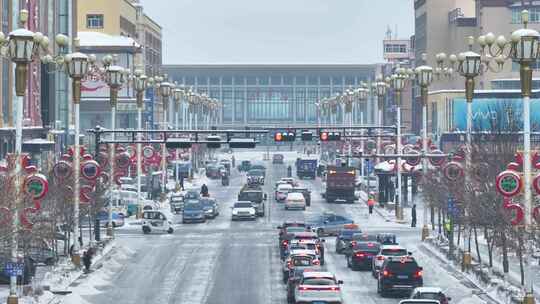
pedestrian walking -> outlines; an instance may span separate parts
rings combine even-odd
[[[411,210],[411,227],[416,227],[417,220],[416,205],[417,204],[414,204]]]
[[[93,256],[93,252],[92,248],[89,248],[88,250],[83,253],[83,259],[82,257],[84,268],[85,266],[85,271],[86,273],[90,272],[90,269],[92,261]]]
[[[369,210],[369,214],[372,214],[373,213],[373,209],[375,204],[375,199],[374,201],[373,197],[370,197],[367,202]]]

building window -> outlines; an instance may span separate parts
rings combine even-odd
[[[103,14],[91,14],[87,15],[87,28],[92,29],[100,29],[104,27],[104,18]]]
[[[540,7],[530,7],[528,8],[529,14],[529,23],[540,23]],[[521,13],[522,13],[523,8],[521,7],[513,7],[512,10],[512,23],[514,24],[518,24],[522,23]]]
[[[404,44],[385,44],[385,53],[406,53],[407,51],[407,46]]]

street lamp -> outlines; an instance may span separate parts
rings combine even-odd
[[[21,191],[23,182],[21,177],[22,169],[21,163],[22,145],[22,129],[24,96],[27,89],[28,73],[28,67],[31,62],[38,57],[41,51],[47,49],[49,41],[42,33],[29,31],[25,27],[29,14],[27,10],[21,10],[19,13],[20,28],[10,32],[7,39],[4,34],[0,32],[0,45],[7,46],[6,56],[16,64],[15,71],[15,89],[17,106],[15,114],[15,119],[16,123],[15,130],[16,137],[15,148],[15,200],[12,214],[11,231],[11,262],[17,263],[18,245],[17,233],[19,224],[18,220],[19,216],[18,208],[22,205],[22,195]],[[17,274],[10,274],[10,290],[7,302],[9,304],[18,304],[17,288]],[[60,34],[56,36],[56,42],[60,48],[66,47],[69,39],[65,36]]]
[[[73,157],[74,169],[74,185],[73,189],[74,199],[74,230],[74,246],[72,256],[73,263],[78,267],[80,266],[80,248],[79,237],[80,239],[79,220],[80,194],[80,149],[79,145],[80,137],[80,111],[81,89],[81,81],[88,73],[90,60],[88,56],[79,52],[66,55],[65,60],[68,74],[72,79],[72,83],[74,111],[74,120],[75,124],[74,135],[74,153]],[[95,59],[92,56],[92,61]]]
[[[366,102],[368,98],[369,91],[366,86],[367,85],[363,82],[362,82],[356,92],[358,99],[359,102]],[[365,148],[365,142],[364,137],[362,136],[361,140],[361,152],[362,150],[360,162],[361,160],[361,170],[362,180],[365,181],[365,158],[363,157],[365,152],[364,150]],[[364,112],[360,110],[360,124],[363,125],[364,123],[364,115],[363,117]],[[362,135],[363,135],[364,135],[364,130],[362,130]]]
[[[114,236],[114,228],[112,224],[112,202],[115,194],[114,169],[115,146],[114,142],[115,138],[116,118],[116,111],[118,99],[118,92],[125,80],[125,73],[123,68],[115,64],[116,58],[109,55],[107,55],[102,60],[105,67],[105,74],[106,82],[110,89],[111,120],[112,140],[110,147],[110,169],[111,191],[111,200],[108,205],[108,217],[107,234],[110,238]]]
[[[402,91],[404,88],[406,83],[407,77],[406,71],[402,68],[397,68],[396,73],[391,76],[391,85],[394,90],[396,102],[396,118],[397,130],[396,147],[396,151],[398,155],[397,160],[397,167],[396,171],[397,179],[397,185],[398,191],[396,205],[396,217],[399,221],[403,219],[402,199],[402,187],[401,164],[402,145],[401,142],[401,101],[402,103],[401,96]]]
[[[378,99],[378,124],[380,128],[384,125],[383,118],[383,112],[384,102],[388,86],[388,84],[383,81],[382,75],[379,75],[376,80],[374,85],[375,89]],[[378,156],[381,152],[381,140],[382,130],[380,129],[378,130],[377,145],[376,152]],[[377,162],[379,162],[379,157],[377,157]]]
[[[179,112],[181,111],[182,107],[182,103],[181,103],[184,92],[183,90],[178,87],[174,89],[173,94],[173,98],[175,102],[176,107],[175,114],[175,129],[178,130],[180,129],[179,124]],[[175,176],[177,187],[179,184],[179,149],[176,149],[176,157],[175,172]]]
[[[166,130],[168,129],[168,113],[169,97],[171,93],[172,84],[166,81],[160,84],[159,89],[160,95],[162,96],[163,114],[163,129]],[[167,151],[166,146],[163,142],[162,147],[162,193],[165,194],[166,189],[165,185],[167,176],[167,161],[166,159],[167,155]]]
[[[417,81],[421,89],[420,91],[421,95],[422,111],[422,130],[423,128],[422,137],[423,154],[422,165],[422,172],[424,176],[424,181],[427,173],[428,167],[428,161],[427,157],[428,152],[427,117],[428,88],[433,80],[433,68],[426,65],[422,65],[415,69]],[[427,206],[424,206],[423,217],[422,240],[425,240],[429,235],[429,229],[427,225]],[[423,53],[422,57],[425,61],[427,56]]]
[[[148,77],[144,75],[142,70],[136,69],[134,72],[133,82],[134,88],[136,92],[137,108],[138,116],[137,128],[139,131],[143,129],[142,124],[142,113],[144,105],[144,93],[147,88],[148,84]],[[138,140],[136,152],[137,154],[137,200],[138,212],[137,216],[141,218],[143,208],[141,198],[141,187],[142,165],[142,144],[139,142],[142,141],[142,134],[138,132]]]

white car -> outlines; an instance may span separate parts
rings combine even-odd
[[[336,280],[335,276],[331,272],[326,272],[304,271],[299,282],[296,286],[294,292],[294,299],[295,303],[343,303],[343,300],[340,285],[344,283],[340,280]]]
[[[276,201],[280,202],[285,200],[287,197],[287,195],[289,192],[293,187],[289,184],[279,184],[277,188],[275,193],[275,197]]]
[[[407,256],[411,254],[403,247],[398,245],[382,245],[380,249],[378,254],[372,259],[372,274],[376,277],[385,259],[389,257],[398,257]]]
[[[439,302],[441,304],[448,304],[451,299],[451,298],[446,296],[445,292],[439,287],[418,287],[413,290],[411,294],[410,299],[418,300],[420,299],[431,300],[435,300]]]
[[[248,201],[238,201],[233,205],[232,210],[232,220],[244,220],[242,219],[256,220],[257,216],[256,214],[256,210],[252,203]]]
[[[173,217],[171,213],[164,211],[160,211],[148,210],[143,212],[142,230],[144,234],[148,234],[152,232],[165,232],[169,234],[172,234],[174,230],[173,228],[172,219]]]
[[[301,193],[295,192],[293,193],[288,193],[285,202],[284,207],[285,205],[285,210],[294,209],[300,209],[305,210],[306,208],[306,203],[304,195]]]
[[[291,265],[292,261],[295,257],[298,257],[305,256],[310,258],[311,262],[310,266],[316,265],[316,266],[320,265],[320,262],[319,257],[316,251],[317,250],[303,249],[293,249],[288,252],[288,256],[286,258],[283,262],[282,269],[283,273],[288,272],[293,265]]]
[[[276,187],[278,183],[286,182],[285,183],[289,184],[294,187],[298,186],[298,183],[294,178],[290,177],[283,177],[285,178],[281,178],[276,184]]]

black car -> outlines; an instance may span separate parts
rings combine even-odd
[[[358,228],[354,228],[356,229],[342,229],[338,234],[336,237],[336,243],[335,252],[340,254],[344,252],[345,249],[349,248],[349,244],[353,239],[353,235],[357,234],[361,234],[362,231]]]
[[[385,245],[398,245],[397,241],[396,240],[396,235],[392,233],[379,233],[377,236],[377,240],[380,244]]]
[[[253,169],[253,167],[249,170],[247,174],[247,184],[250,185],[264,185],[265,181],[265,174],[263,170],[257,169]]]
[[[302,193],[304,197],[306,204],[306,206],[310,206],[311,204],[311,192],[309,189],[305,188],[297,187],[293,187],[290,191],[289,189],[289,193]]]
[[[351,250],[347,252],[346,257],[348,267],[354,270],[371,270],[372,266],[372,259],[376,256],[380,249],[380,244],[376,242],[358,242],[353,246],[352,246]]]
[[[392,292],[399,292],[409,294],[414,288],[423,286],[423,268],[419,266],[414,258],[410,256],[406,256],[402,257],[387,257],[383,263],[380,271],[378,274],[378,280],[377,291],[383,298]]]

